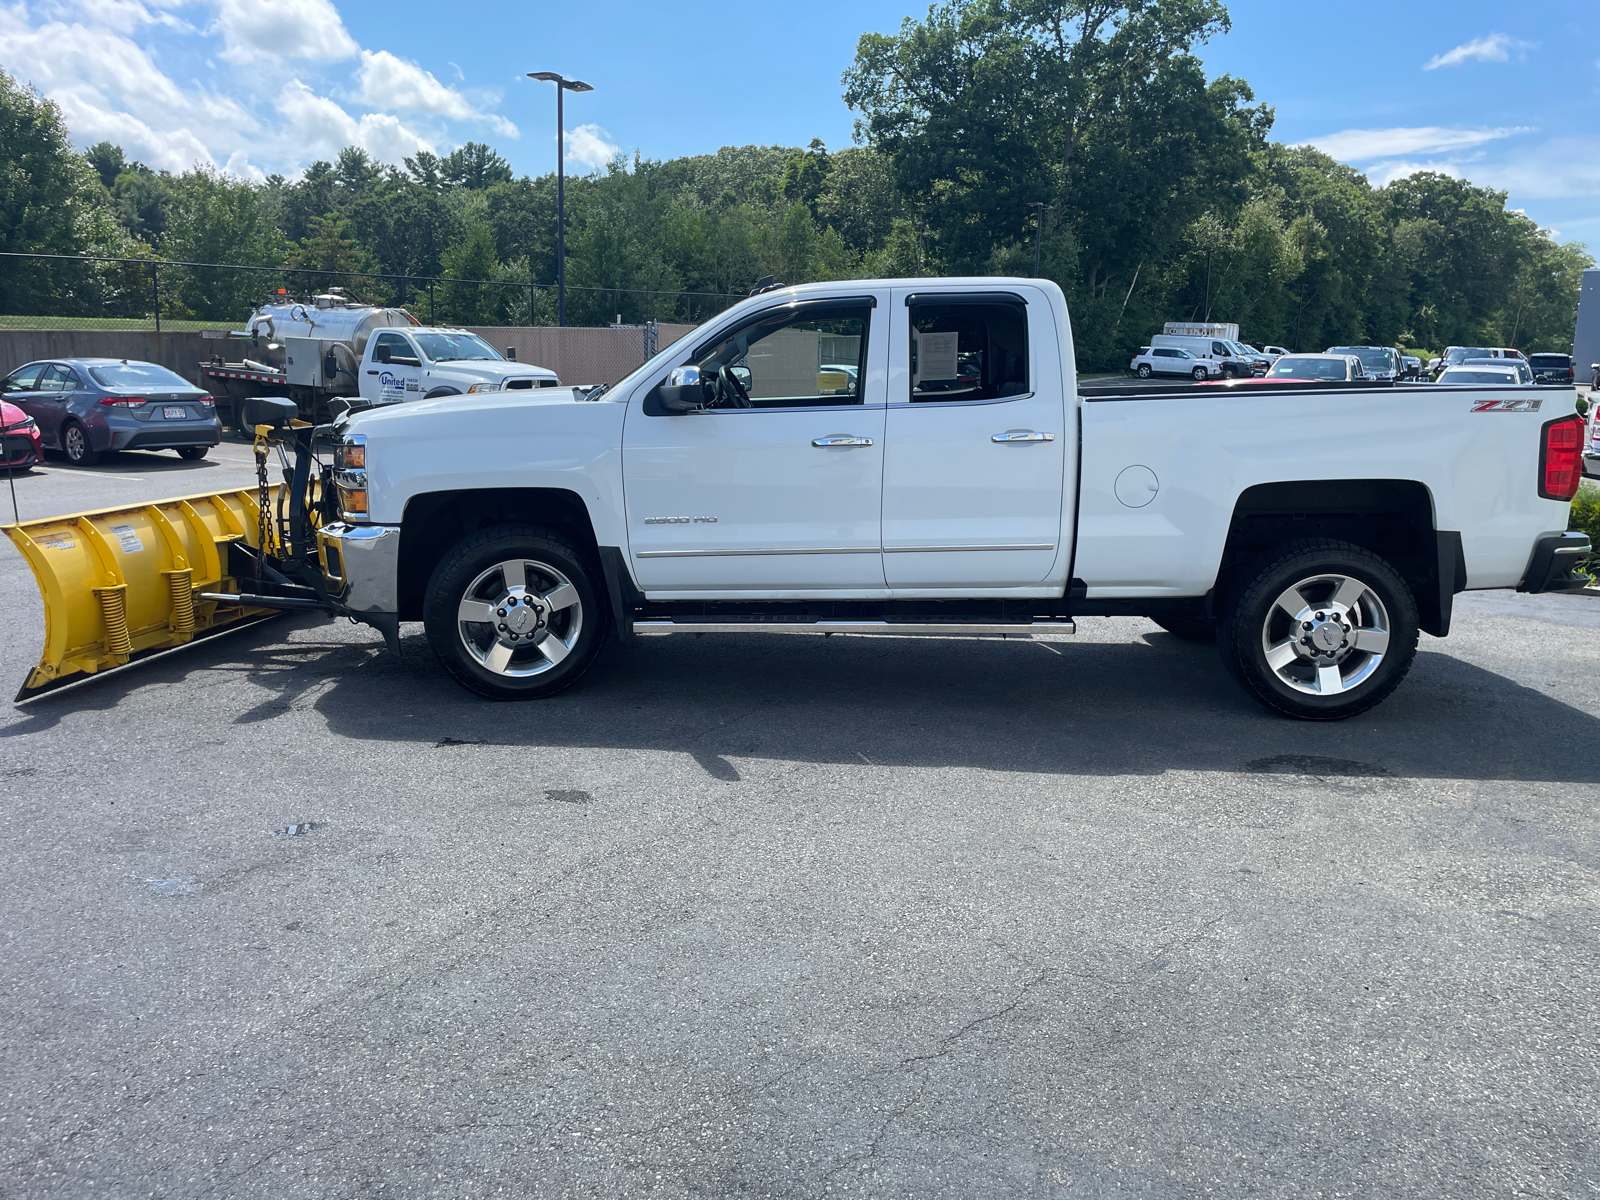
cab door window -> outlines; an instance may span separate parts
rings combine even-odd
[[[373,355],[374,361],[383,362],[382,349],[388,348],[388,362],[393,365],[416,367],[420,366],[420,362],[413,347],[403,335],[396,333],[382,333],[377,336]]]
[[[1027,394],[1030,390],[1026,305],[1020,301],[954,301],[950,302],[922,301],[910,305],[911,402],[952,402],[999,399]]]
[[[705,396],[704,407],[714,409],[787,409],[862,405],[871,309],[865,302],[840,302],[780,309],[763,314],[699,353],[687,365],[697,366]]]

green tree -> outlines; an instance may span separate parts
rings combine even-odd
[[[820,138],[813,138],[805,152],[791,156],[784,168],[782,179],[782,191],[785,199],[805,205],[812,217],[816,218],[818,202],[832,169],[832,164],[824,143]]]
[[[437,295],[438,310],[433,318],[436,323],[475,326],[499,324],[502,305],[512,297],[509,289],[480,281],[496,281],[501,275],[500,263],[496,257],[493,236],[487,225],[479,223],[468,227],[462,237],[447,250],[443,257],[444,273],[448,281]]]
[[[310,233],[288,253],[284,260],[288,279],[298,282],[303,278],[305,290],[321,292],[334,287],[343,287],[352,297],[371,303],[386,304],[393,292],[388,282],[374,277],[380,268],[374,257],[350,237],[350,221],[332,214],[313,220]],[[297,270],[319,272],[298,277],[292,273]]]
[[[119,253],[128,247],[106,206],[106,194],[96,173],[72,147],[59,107],[0,70],[0,251],[65,255]],[[0,258],[0,312],[100,315],[104,299],[98,270],[91,264]]]
[[[280,267],[289,248],[266,211],[259,188],[211,169],[194,169],[174,179],[171,223],[160,247],[166,257],[194,263],[243,266]],[[238,321],[277,284],[277,277],[260,272],[231,270],[226,267],[197,267],[162,272],[163,290],[173,315],[192,315],[222,321]]]
[[[495,184],[510,182],[514,176],[509,163],[485,143],[469,142],[445,156],[439,163],[438,172],[444,183],[474,190],[483,190]]]

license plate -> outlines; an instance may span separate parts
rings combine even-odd
[[[188,416],[188,411],[185,407],[179,406],[168,406],[163,408],[163,415],[164,419],[186,419]]]

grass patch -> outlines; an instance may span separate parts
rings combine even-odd
[[[154,318],[103,318],[0,315],[0,330],[77,331],[155,331]],[[218,321],[186,320],[162,318],[161,332],[200,331],[210,329],[226,328],[226,324]]]
[[[1585,532],[1589,535],[1592,545],[1600,546],[1600,486],[1586,481],[1581,486],[1571,505],[1568,530]],[[1593,577],[1600,576],[1600,554],[1594,554],[1579,562],[1579,569]]]

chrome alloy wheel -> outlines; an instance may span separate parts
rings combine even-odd
[[[1388,612],[1374,590],[1360,579],[1336,573],[1307,577],[1281,593],[1268,613],[1260,634],[1267,664],[1284,684],[1302,693],[1321,696],[1336,695],[1358,687],[1375,673],[1389,647],[1391,625]]]
[[[482,667],[495,674],[518,678],[538,675],[560,664],[573,649],[583,629],[583,608],[578,591],[564,573],[543,562],[518,559],[500,562],[479,574],[466,589],[457,609],[457,630],[463,646]]]

